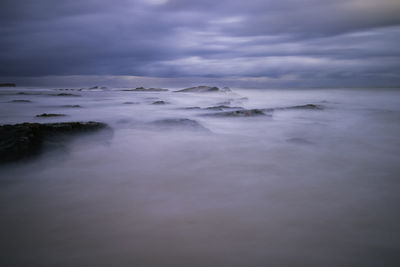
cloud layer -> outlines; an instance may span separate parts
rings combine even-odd
[[[21,77],[91,75],[156,77],[174,79],[203,79],[247,82],[259,85],[289,85],[302,84],[306,86],[393,86],[400,85],[400,2],[396,0],[338,0],[334,1],[312,0],[291,0],[281,1],[255,0],[251,1],[227,0],[135,0],[83,0],[79,1],[29,0],[1,0],[0,5],[0,77]]]

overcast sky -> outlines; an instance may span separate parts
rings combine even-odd
[[[86,83],[95,81],[125,85],[132,83],[178,86],[182,84],[207,83],[241,87],[318,86],[329,87],[400,86],[400,0],[280,0],[116,0],[0,0],[0,82],[45,83]]]

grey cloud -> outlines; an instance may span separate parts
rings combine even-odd
[[[186,77],[201,77],[225,80],[229,77],[240,79],[248,77],[250,82],[257,78],[284,80],[289,76],[308,84],[311,77],[318,77],[322,83],[329,84],[345,83],[350,84],[370,84],[371,78],[386,84],[400,84],[400,50],[398,46],[400,39],[400,2],[392,0],[341,0],[328,2],[320,0],[286,1],[251,1],[171,0],[167,1],[143,0],[132,1],[124,0],[109,1],[101,0],[64,1],[44,0],[2,0],[0,4],[0,77],[84,75],[123,75],[173,78]],[[357,80],[349,82],[351,78]]]

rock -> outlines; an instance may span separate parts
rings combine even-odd
[[[59,114],[47,113],[43,113],[35,116],[38,117],[52,117],[67,116],[64,114]]]
[[[51,140],[55,140],[63,136],[70,136],[74,134],[93,131],[108,128],[106,124],[98,122],[63,122],[61,123],[49,123],[45,124],[35,123],[26,123],[11,125],[4,125],[0,126],[0,163],[10,162],[15,161],[38,154],[40,153],[45,142]]]
[[[292,109],[297,109],[314,110],[321,110],[325,108],[321,105],[310,104],[306,104],[304,105],[300,105],[288,107],[280,108],[276,108],[279,109],[283,110]]]
[[[88,89],[91,89],[89,90],[95,89],[99,89],[99,86],[94,86]]]
[[[131,102],[127,101],[129,102],[123,102],[123,104],[141,104],[138,102]]]
[[[196,121],[194,120],[183,118],[167,118],[169,119],[164,119],[153,121],[153,125],[160,127],[164,129],[173,129],[188,130],[205,131],[209,132],[209,130]]]
[[[160,100],[158,101],[156,101],[151,104],[155,105],[160,105],[169,104],[167,102]]]
[[[21,100],[17,99],[19,100],[13,100],[9,102],[18,103],[30,103],[33,101],[27,100]]]
[[[223,91],[217,87],[205,86],[196,86],[198,87],[194,87],[182,89],[174,92],[194,92],[198,93],[209,92],[214,92]]]
[[[103,86],[101,87],[100,88],[100,89],[105,90],[109,89],[107,88],[109,87]]]
[[[241,107],[232,107],[224,105],[220,105],[218,106],[208,107],[205,109],[210,110],[218,110],[222,111],[228,109],[244,109]]]
[[[69,108],[81,108],[81,106],[79,105],[63,105],[60,107]]]
[[[155,92],[168,91],[168,89],[156,88],[150,88],[138,87],[134,89],[124,89],[120,91],[132,91],[149,92]]]
[[[16,87],[16,84],[14,83],[0,83],[0,87]]]
[[[239,110],[231,111],[221,112],[210,114],[205,114],[208,116],[213,116],[232,117],[241,117],[260,116],[264,116],[266,115],[263,110],[259,109],[247,109],[249,110],[242,109],[244,110]]]
[[[180,108],[178,109],[189,110],[198,110],[202,108],[195,106],[192,107],[186,107]]]
[[[61,93],[57,94],[49,94],[52,96],[67,96],[80,97],[81,95],[74,94],[70,93]]]
[[[37,92],[19,92],[15,94],[19,95],[41,95],[41,93]]]

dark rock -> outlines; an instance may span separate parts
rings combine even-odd
[[[194,92],[198,93],[209,92],[214,92],[223,91],[217,87],[205,86],[196,86],[198,87],[194,87],[182,89],[174,92]]]
[[[265,113],[264,112],[264,111],[260,109],[251,109],[247,110],[243,109],[244,110],[240,110],[221,112],[211,114],[207,114],[207,116],[213,116],[232,117],[244,117],[257,116],[261,116],[270,115]]]
[[[33,101],[27,100],[21,100],[17,99],[19,100],[13,100],[9,102],[18,103],[30,103]]]
[[[81,106],[79,105],[63,105],[60,107],[69,108],[81,108]]]
[[[168,91],[168,89],[156,88],[150,88],[138,87],[134,89],[124,89],[120,91],[131,91],[148,92],[155,92]]]
[[[0,83],[0,87],[16,87],[16,84],[14,83]]]
[[[50,123],[46,124],[34,123],[26,123],[11,125],[4,125],[0,126],[0,163],[11,162],[35,155],[40,153],[45,142],[50,140],[52,141],[62,137],[69,136],[74,134],[94,131],[107,128],[106,124],[98,122],[64,122],[60,123]]]
[[[59,114],[47,113],[43,113],[35,116],[38,117],[54,117],[67,116],[64,114]]]
[[[171,129],[188,130],[205,131],[209,131],[209,130],[196,121],[194,120],[183,118],[168,118],[170,119],[165,119],[157,120],[153,122],[153,125],[160,127],[164,129]]]
[[[61,93],[57,94],[49,94],[52,96],[67,96],[80,97],[81,95],[74,94],[70,93]]]
[[[278,108],[277,109],[285,110],[290,109],[297,109],[314,110],[321,110],[325,108],[321,105],[310,104],[306,104],[304,105],[299,105],[290,107]]]
[[[181,108],[179,109],[190,110],[197,110],[202,108],[195,106],[193,107],[187,107]]]
[[[100,88],[100,89],[105,90],[109,89],[107,88],[109,87],[103,86],[101,87]]]
[[[90,88],[88,89],[99,89],[99,86],[94,86]]]
[[[37,92],[19,92],[15,94],[19,95],[41,95],[41,93]]]
[[[131,102],[127,101],[129,102],[123,102],[123,104],[141,104],[138,102]]]
[[[241,107],[232,107],[224,105],[220,105],[218,106],[208,107],[205,109],[210,110],[218,110],[222,111],[228,109],[244,109]]]
[[[167,102],[160,100],[158,101],[156,101],[151,104],[155,105],[160,105],[169,104]]]

